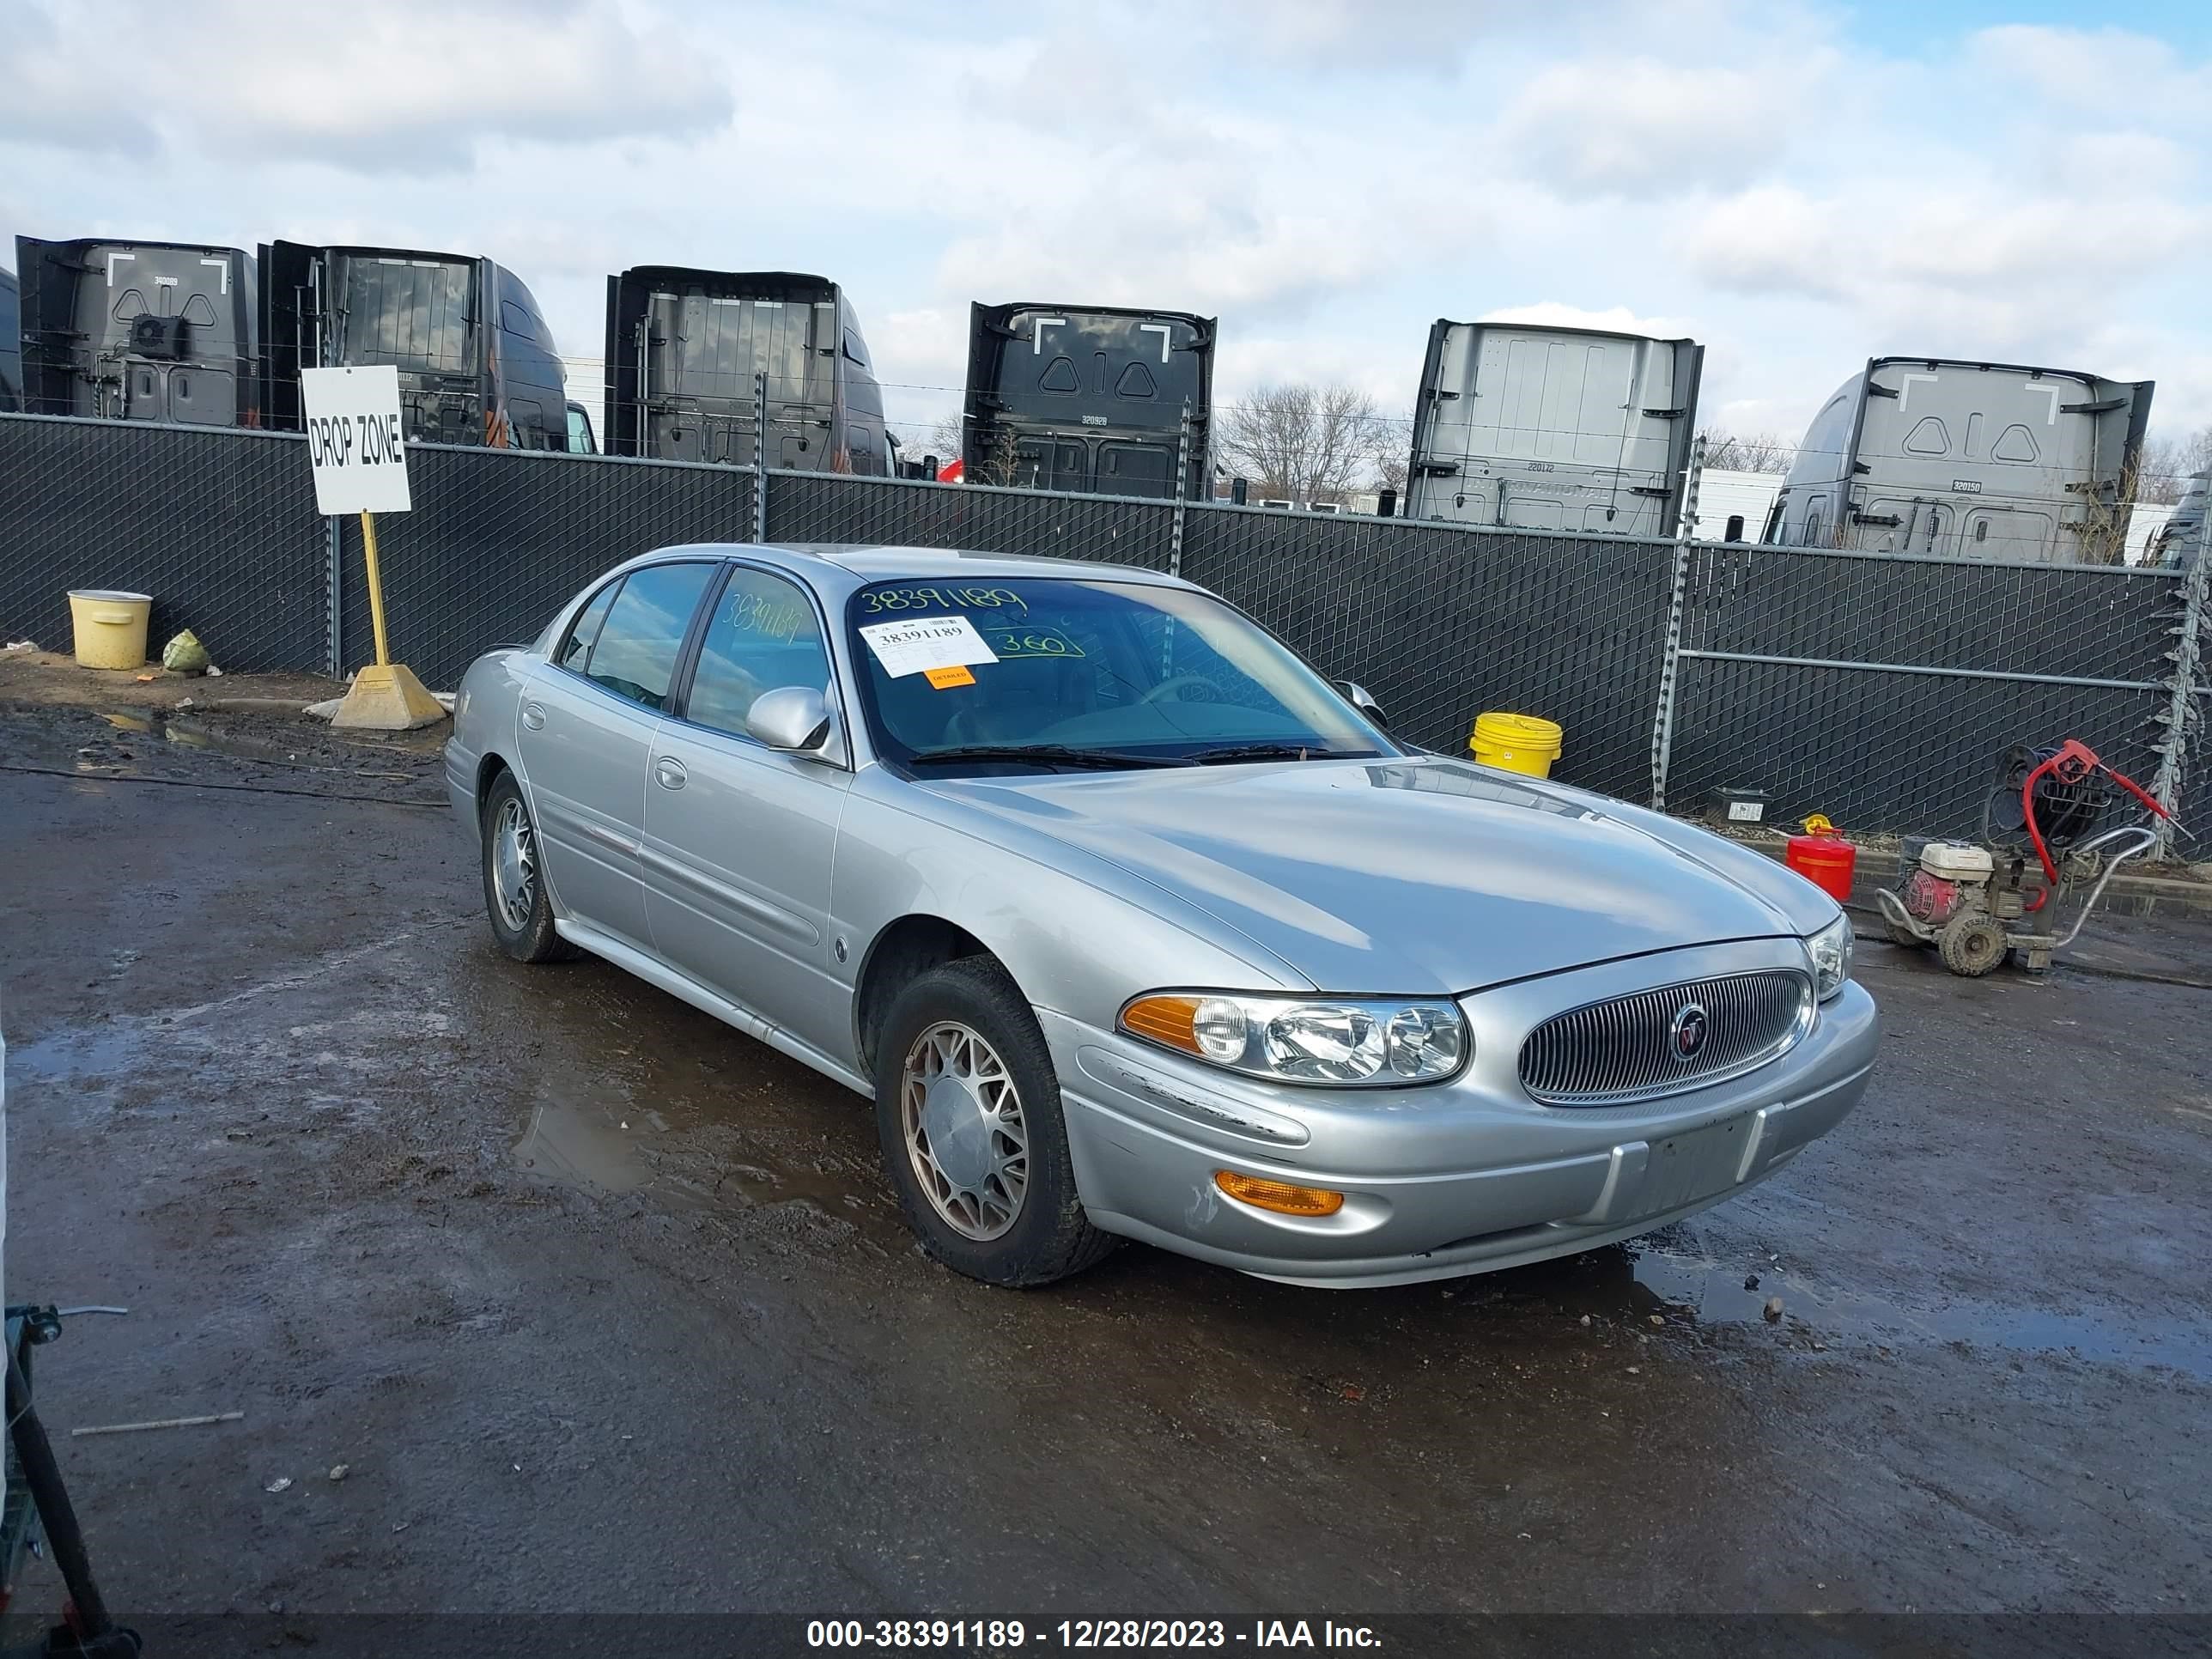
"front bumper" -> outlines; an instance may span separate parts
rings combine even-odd
[[[1854,982],[1821,1008],[1811,1030],[1784,1056],[1740,1078],[1630,1107],[1564,1109],[1537,1104],[1518,1085],[1519,1037],[1549,1013],[1598,998],[1716,973],[1804,962],[1793,941],[1752,941],[1572,971],[1462,999],[1477,1047],[1468,1070],[1448,1085],[1363,1091],[1286,1087],[1234,1076],[1046,1010],[1038,1011],[1058,1071],[1079,1192],[1097,1227],[1267,1278],[1312,1285],[1378,1286],[1489,1271],[1579,1251],[1642,1233],[1713,1204],[1773,1172],[1844,1117],[1863,1094],[1880,1038],[1873,1000]],[[1326,1218],[1280,1216],[1227,1197],[1212,1179],[1223,1169],[1344,1192],[1344,1208]]]

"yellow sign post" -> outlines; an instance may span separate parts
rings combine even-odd
[[[363,729],[401,731],[420,728],[446,718],[446,711],[408,666],[390,660],[374,518],[366,509],[361,513],[365,567],[372,618],[376,661],[360,669],[332,720],[332,726]]]
[[[405,464],[404,424],[396,368],[383,366],[304,369],[300,376],[319,510],[333,517],[359,512],[376,660],[359,670],[332,720],[334,726],[404,732],[444,720],[447,712],[408,667],[390,659],[374,514],[412,509]]]

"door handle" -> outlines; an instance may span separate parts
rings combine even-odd
[[[663,787],[672,790],[682,789],[687,781],[687,773],[683,765],[674,759],[664,757],[655,763],[655,777]]]
[[[524,726],[532,730],[542,729],[545,723],[545,712],[543,706],[535,702],[526,702],[521,709],[521,720]]]

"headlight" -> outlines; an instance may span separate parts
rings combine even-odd
[[[1231,993],[1179,992],[1141,995],[1123,1008],[1119,1023],[1124,1031],[1231,1070],[1278,1081],[1359,1086],[1378,1086],[1434,1082],[1460,1070],[1470,1046],[1459,1010],[1449,1001],[1258,996]]]
[[[1854,933],[1848,916],[1839,915],[1833,922],[1805,941],[1812,961],[1818,999],[1824,1001],[1838,994],[1851,974],[1854,954]]]

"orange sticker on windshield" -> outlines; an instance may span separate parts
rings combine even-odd
[[[957,686],[972,685],[977,682],[969,668],[964,665],[951,665],[925,670],[927,680],[933,688],[941,690]]]

